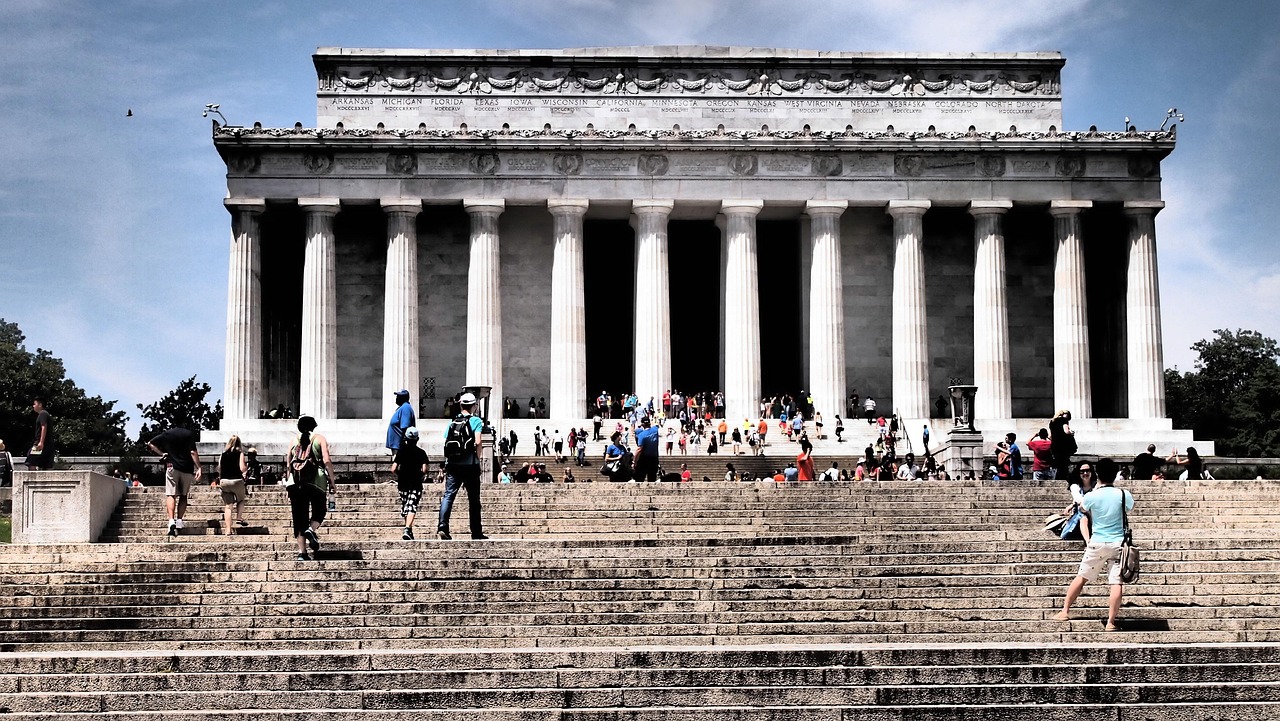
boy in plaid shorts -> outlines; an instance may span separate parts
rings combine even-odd
[[[428,470],[429,459],[426,453],[418,445],[420,433],[416,427],[409,427],[404,434],[404,441],[396,452],[392,465],[392,472],[396,474],[401,506],[401,514],[405,520],[402,540],[410,541],[415,539],[412,528],[423,490],[423,479]]]

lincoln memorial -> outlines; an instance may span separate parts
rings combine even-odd
[[[581,420],[601,390],[660,398],[665,389],[724,390],[729,420],[757,417],[760,397],[807,390],[826,419],[842,414],[853,390],[914,423],[926,422],[953,381],[978,386],[978,424],[989,435],[1041,426],[1058,409],[1070,409],[1077,427],[1132,447],[1191,439],[1166,419],[1155,225],[1161,207],[1161,162],[1175,147],[1173,130],[1063,128],[1060,53],[932,55],[675,46],[526,50],[413,50],[322,48],[315,53],[317,116],[314,127],[213,126],[214,145],[225,163],[231,231],[223,433],[269,436],[259,411],[281,404],[314,416],[337,447],[377,446],[397,388],[408,388],[424,416],[439,416],[443,399],[467,385],[491,386],[496,408],[503,398],[546,397],[551,419]]]

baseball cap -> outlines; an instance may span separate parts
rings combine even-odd
[[[458,402],[462,405],[474,405],[477,401],[476,397],[473,393],[467,392],[461,395]]]
[[[407,439],[415,440],[419,438],[420,434],[417,428],[411,426],[405,430],[404,436]]]
[[[398,397],[401,396],[410,396],[410,391],[406,389],[402,389],[395,392],[394,395]]]

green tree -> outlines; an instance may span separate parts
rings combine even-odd
[[[117,401],[105,401],[99,396],[90,396],[67,377],[62,361],[43,348],[30,353],[24,345],[25,337],[17,324],[0,320],[0,437],[5,440],[7,449],[19,455],[26,452],[31,440],[34,423],[31,401],[35,396],[43,396],[54,421],[55,447],[58,455],[118,455],[127,447],[124,425],[127,420],[126,412],[114,410]]]
[[[211,389],[209,384],[197,381],[195,375],[179,383],[176,388],[154,403],[145,406],[136,404],[143,417],[151,422],[143,423],[138,437],[139,443],[144,443],[158,433],[171,428],[180,427],[195,431],[198,437],[202,429],[217,429],[224,411],[220,400],[213,407],[205,400]]]
[[[1218,329],[1213,338],[1204,339],[1191,346],[1199,354],[1194,371],[1183,373],[1168,369],[1165,374],[1168,409],[1176,427],[1192,428],[1198,437],[1214,440],[1218,453],[1256,457],[1280,455],[1280,343],[1255,331]]]

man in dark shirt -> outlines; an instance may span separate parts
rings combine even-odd
[[[1153,444],[1149,444],[1145,453],[1138,454],[1133,461],[1133,478],[1136,480],[1151,480],[1156,473],[1164,464],[1164,460],[1156,457],[1154,453],[1157,447]]]
[[[652,426],[650,418],[646,415],[641,422],[642,428],[636,431],[636,440],[637,446],[634,456],[635,479],[639,482],[650,481],[655,483],[658,479],[658,461],[659,429]]]
[[[54,448],[51,417],[45,407],[45,400],[42,396],[33,399],[32,408],[36,415],[36,420],[31,447],[27,455],[26,462],[28,470],[46,470],[51,469],[54,455]]]
[[[196,436],[192,431],[176,426],[156,436],[147,444],[151,451],[161,456],[161,460],[164,465],[166,486],[165,501],[169,536],[177,536],[179,529],[183,528],[183,519],[187,505],[187,497],[192,484],[200,482],[202,478],[201,462],[196,446]]]
[[[405,430],[402,441],[396,451],[392,466],[392,472],[396,475],[402,514],[405,523],[401,540],[414,541],[413,525],[423,489],[423,479],[428,470],[429,459],[425,451],[418,446],[420,434],[416,427],[411,426]]]

